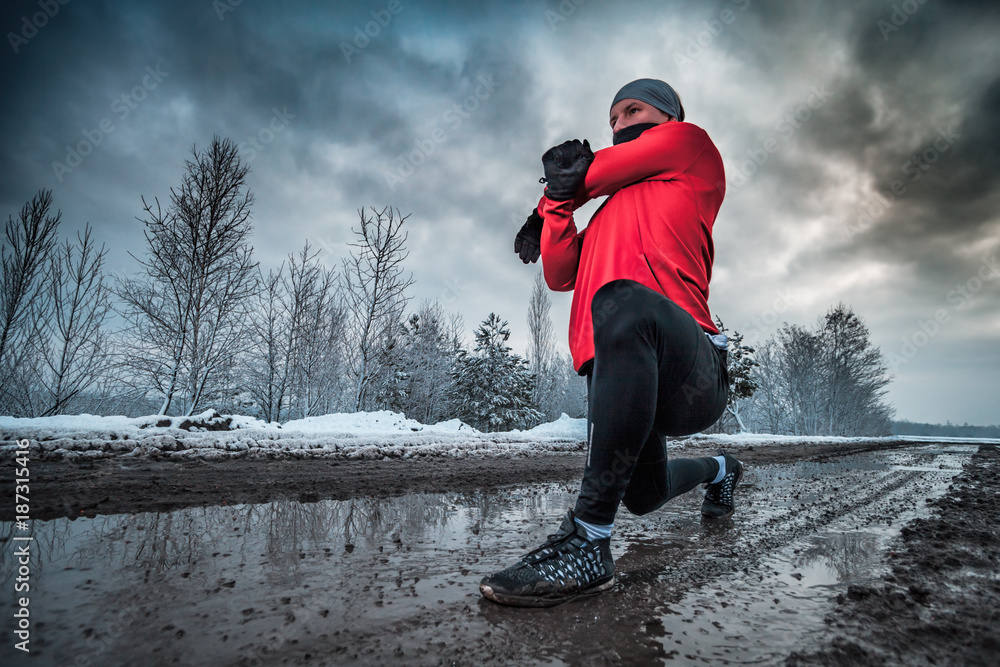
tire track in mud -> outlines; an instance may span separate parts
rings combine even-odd
[[[751,569],[762,558],[796,541],[824,530],[835,524],[853,518],[856,525],[863,526],[878,522],[890,523],[902,504],[914,506],[905,496],[913,495],[913,487],[928,474],[909,471],[883,472],[875,479],[818,479],[802,484],[836,489],[825,498],[812,503],[776,508],[774,502],[789,502],[799,493],[787,491],[784,497],[774,495],[774,488],[738,493],[740,502],[751,507],[766,505],[764,510],[750,515],[746,510],[734,520],[727,520],[719,525],[703,524],[704,545],[711,557],[706,559],[702,550],[691,549],[679,563],[675,553],[644,564],[644,568],[660,572],[660,579],[701,583],[726,572]],[[675,530],[682,522],[674,522]],[[740,486],[751,486],[749,482]]]

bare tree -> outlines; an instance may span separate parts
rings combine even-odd
[[[408,300],[405,291],[413,282],[412,277],[404,276],[402,264],[406,257],[405,246],[407,236],[401,229],[407,217],[387,206],[380,211],[372,208],[370,217],[363,209],[359,210],[360,227],[353,230],[357,238],[355,243],[350,244],[355,250],[350,257],[343,260],[343,290],[348,320],[347,332],[349,369],[354,385],[353,410],[359,411],[367,407],[375,396],[374,387],[389,363],[387,354],[394,345],[399,332],[399,324]]]
[[[891,380],[879,348],[872,346],[867,328],[846,304],[837,304],[818,322],[815,330],[786,323],[777,333],[758,348],[752,380],[759,386],[750,407],[751,420],[758,430],[805,435],[888,435],[891,431],[892,408],[884,402],[885,388]]]
[[[0,410],[8,414],[28,414],[33,412],[31,385],[37,369],[28,368],[36,360],[33,354],[43,333],[43,325],[48,313],[44,311],[47,267],[56,242],[56,232],[61,219],[61,210],[50,216],[53,193],[49,190],[40,190],[19,212],[17,220],[10,215],[6,227],[5,243],[0,251],[3,273],[0,288],[0,389]]]
[[[314,416],[339,409],[340,396],[339,385],[342,376],[343,342],[346,314],[338,287],[336,274],[319,264],[317,260],[318,251],[310,256],[308,242],[301,252],[298,261],[291,257],[289,276],[284,288],[290,297],[289,319],[290,323],[289,356],[290,388],[291,392],[290,409],[299,417]]]
[[[177,401],[179,413],[190,414],[198,408],[218,377],[230,366],[246,344],[244,333],[250,298],[257,292],[256,269],[249,240],[252,233],[251,210],[253,198],[245,182],[250,167],[240,162],[236,143],[216,136],[205,153],[192,149],[193,159],[185,162],[186,170],[179,189],[171,189],[170,205],[164,210],[156,199],[152,205],[143,198],[145,234],[148,245],[147,258],[137,260],[143,265],[144,277],[119,281],[118,294],[124,303],[121,314],[132,326],[126,333],[129,348],[128,365],[163,396],[159,414],[167,414]]]
[[[752,372],[752,376],[757,388],[749,404],[751,431],[776,434],[786,432],[789,420],[787,414],[787,404],[785,400],[785,391],[780,372],[780,350],[776,339],[772,337],[755,348],[755,359],[757,363]]]
[[[549,371],[552,376],[553,385],[552,398],[547,415],[548,420],[558,419],[563,413],[572,418],[587,417],[588,399],[586,378],[578,374],[573,365],[572,357],[568,354],[562,354],[555,352],[550,363]]]
[[[527,358],[529,366],[534,374],[534,384],[532,388],[532,403],[549,420],[559,417],[556,404],[560,402],[556,392],[556,379],[553,367],[555,351],[553,331],[550,314],[551,304],[542,271],[540,269],[535,276],[528,308],[527,321],[529,332],[529,342]]]
[[[825,355],[824,360],[827,392],[823,403],[826,433],[834,435],[887,435],[891,428],[892,411],[882,400],[886,394],[885,387],[892,381],[880,350],[872,345],[867,327],[851,308],[841,303],[828,312],[821,324]]]
[[[247,354],[245,386],[259,408],[261,417],[267,421],[279,421],[286,402],[288,375],[288,340],[291,328],[286,315],[286,305],[284,301],[282,274],[284,270],[284,264],[277,271],[270,271],[267,277],[260,276],[261,288],[257,296],[257,303],[249,320],[253,345]]]
[[[108,357],[107,336],[103,328],[110,312],[109,290],[103,272],[103,262],[107,251],[103,245],[98,249],[91,237],[92,229],[88,223],[82,235],[78,234],[77,250],[67,241],[53,254],[50,266],[50,278],[47,292],[51,311],[44,323],[45,336],[40,351],[44,367],[38,379],[42,395],[43,415],[61,414],[75,400],[94,385],[106,368]]]
[[[782,380],[787,388],[786,393],[791,421],[792,433],[796,435],[815,435],[820,433],[821,423],[821,412],[820,403],[823,385],[822,337],[802,326],[785,324],[778,333],[778,338],[782,351],[780,369]]]
[[[529,334],[528,362],[536,373],[550,364],[554,351],[553,332],[550,314],[551,304],[548,294],[548,289],[544,280],[543,274],[540,269],[536,274],[533,283],[527,318]]]
[[[307,242],[299,254],[290,254],[287,263],[260,280],[262,286],[250,319],[253,344],[247,354],[245,385],[267,421],[281,421],[283,416],[305,417],[331,411],[338,406],[341,392],[339,386],[342,374],[344,309],[338,293],[336,275],[318,261],[319,251],[313,251]]]

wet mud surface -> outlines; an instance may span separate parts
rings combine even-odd
[[[57,665],[572,664],[859,664],[970,664],[997,653],[997,500],[1000,483],[1000,459],[993,445],[923,444],[770,447],[738,452],[747,463],[734,520],[703,522],[698,511],[702,493],[695,491],[644,517],[620,512],[612,544],[618,580],[610,592],[550,609],[509,609],[481,599],[477,581],[541,543],[575,499],[583,455],[552,455],[513,459],[349,463],[239,461],[182,465],[154,462],[34,465],[31,503],[41,512],[32,523],[32,653],[13,652],[9,621],[5,621],[2,664]],[[1,516],[0,618],[11,619],[13,598],[13,517]]]
[[[838,606],[828,619],[835,627],[834,638],[820,651],[796,653],[788,660],[788,665],[997,665],[1000,660],[1000,489],[1000,448],[985,445],[954,483],[949,494],[930,503],[933,514],[903,527],[898,548],[889,554],[890,571],[873,585],[853,586],[837,596]]]
[[[579,480],[585,459],[585,452],[497,459],[436,457],[421,459],[368,461],[322,460],[234,460],[177,462],[138,458],[112,458],[89,461],[31,461],[31,475],[40,482],[32,488],[32,518],[43,520],[104,514],[169,511],[186,507],[262,503],[280,499],[294,499],[302,502],[370,496],[396,496],[411,492],[476,491],[510,485],[552,481]],[[807,458],[816,462],[832,456],[875,450],[882,451],[904,445],[874,441],[848,444],[796,445],[760,448],[746,452],[747,459],[759,464]],[[713,455],[717,452],[688,447],[680,441],[677,456]],[[0,481],[1,497],[11,497],[14,492],[13,475],[3,475]],[[0,504],[0,521],[13,521],[14,509],[8,504]],[[3,466],[13,466],[13,461],[5,461]]]

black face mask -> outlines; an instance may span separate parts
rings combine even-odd
[[[629,126],[613,134],[613,145],[618,145],[633,140],[639,136],[645,131],[658,125],[655,123],[643,123]]]

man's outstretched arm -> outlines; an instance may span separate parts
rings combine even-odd
[[[668,122],[648,130],[634,140],[600,150],[596,154],[588,170],[582,187],[577,193],[574,204],[577,208],[590,199],[613,194],[623,187],[650,178],[666,180],[680,176],[697,158],[709,142],[707,133],[699,127],[690,123]]]

